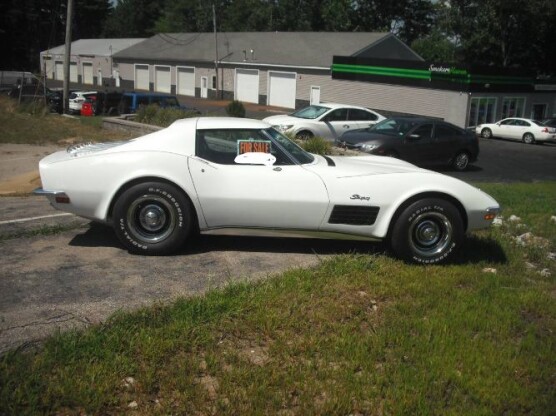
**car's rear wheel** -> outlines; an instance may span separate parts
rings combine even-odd
[[[527,144],[531,144],[535,143],[535,138],[533,134],[531,133],[525,133],[522,138],[523,142]]]
[[[468,166],[470,161],[470,157],[468,153],[464,151],[462,151],[457,154],[454,158],[452,164],[453,168],[458,171],[464,171]]]
[[[445,261],[462,242],[464,234],[463,220],[457,208],[451,203],[445,200],[436,198],[427,198],[413,203],[402,211],[392,228],[390,236],[390,243],[395,255],[408,262],[427,264],[439,263]]]
[[[492,132],[489,128],[485,128],[481,130],[481,137],[485,139],[488,139],[492,138]]]
[[[161,255],[170,254],[182,247],[190,233],[192,222],[191,205],[184,193],[174,185],[157,182],[147,182],[132,186],[121,194],[114,206],[114,227],[116,234],[125,247],[131,252],[149,255]]]

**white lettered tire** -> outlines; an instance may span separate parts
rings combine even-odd
[[[402,211],[392,229],[390,237],[390,244],[396,255],[408,262],[424,264],[433,264],[443,262],[462,244],[464,233],[463,221],[457,208],[451,203],[445,200],[437,198],[428,198],[414,202]]]
[[[145,182],[133,186],[123,192],[116,201],[113,212],[113,224],[115,232],[119,239],[130,252],[148,255],[161,255],[172,254],[181,248],[190,234],[192,219],[190,202],[181,189],[173,185],[160,182]]]

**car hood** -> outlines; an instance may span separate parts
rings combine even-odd
[[[262,120],[272,125],[290,124],[298,122],[305,119],[302,119],[297,117],[293,117],[289,115],[278,115],[274,116],[270,116]]]
[[[366,143],[364,142],[377,141],[384,142],[390,140],[394,140],[398,138],[391,136],[378,133],[374,133],[370,132],[366,129],[357,130],[344,133],[339,140],[341,142],[345,142],[351,144]]]
[[[333,176],[339,179],[344,178],[401,173],[425,172],[426,170],[399,159],[389,157],[368,155],[362,156],[333,156],[325,158],[321,156],[315,156],[317,162],[311,165],[306,165],[307,169],[312,170],[322,176]]]

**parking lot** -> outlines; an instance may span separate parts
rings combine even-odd
[[[59,329],[78,328],[102,321],[115,311],[126,310],[197,293],[240,279],[252,280],[280,272],[287,268],[310,266],[335,253],[366,252],[382,252],[385,248],[380,244],[341,241],[305,240],[286,237],[280,238],[217,236],[205,236],[186,247],[177,255],[169,257],[156,257],[132,256],[122,249],[111,229],[53,210],[42,197],[2,197],[0,204],[0,353],[16,347],[32,344]],[[556,144],[530,145],[510,141],[481,139],[481,153],[478,161],[469,171],[458,173],[447,170],[443,172],[469,182],[503,182],[556,180]],[[42,152],[36,151],[33,157],[40,157]]]

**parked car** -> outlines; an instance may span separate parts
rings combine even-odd
[[[75,91],[70,93],[68,98],[69,104],[68,103],[69,112],[75,114],[81,114],[81,108],[83,104],[86,100],[92,100],[96,99],[97,91]]]
[[[81,115],[86,116],[103,115],[114,116],[118,115],[118,107],[121,101],[122,93],[116,92],[98,92],[95,96],[88,99],[83,102],[81,110]]]
[[[46,157],[39,164],[42,187],[34,193],[47,196],[54,208],[97,221],[111,224],[121,243],[132,253],[160,255],[176,252],[193,233],[223,229],[286,230],[312,234],[322,232],[327,239],[334,234],[389,242],[395,254],[406,261],[422,263],[437,263],[448,259],[462,243],[466,232],[490,226],[499,209],[498,203],[484,192],[455,178],[422,169],[401,160],[368,155],[354,157],[322,156],[308,153],[266,123],[259,120],[205,117],[181,119],[164,129],[131,141],[75,145]]]
[[[548,127],[538,121],[524,118],[507,118],[495,123],[478,125],[475,130],[475,133],[486,139],[494,137],[520,140],[528,144],[532,144],[536,142],[542,142],[556,139],[556,128]]]
[[[127,93],[123,93],[118,108],[119,114],[136,113],[141,106],[147,106],[151,104],[156,104],[163,108],[179,108],[179,109],[196,111],[196,109],[192,109],[181,105],[180,104],[176,96],[154,93],[144,93],[131,92]]]
[[[446,122],[428,118],[406,117],[397,117],[384,120],[370,128],[344,133],[341,138],[336,141],[336,145],[372,154],[399,158],[421,166],[442,165],[450,165],[455,169],[461,171],[466,169],[470,163],[476,162],[479,152],[478,139],[473,133]]]
[[[281,132],[293,134],[297,139],[305,139],[316,136],[322,137],[332,141],[338,138],[347,131],[354,129],[359,129],[369,127],[386,118],[374,111],[361,107],[331,103],[324,103],[322,104],[309,106],[288,115],[278,115],[265,118],[264,121],[272,125]]]

